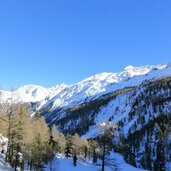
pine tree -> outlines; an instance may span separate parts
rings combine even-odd
[[[87,139],[82,139],[80,140],[81,142],[81,153],[84,154],[84,158],[86,159],[87,158],[89,145]]]
[[[106,122],[104,123],[99,125],[99,130],[102,134],[99,141],[101,153],[102,167],[102,171],[103,171],[105,170],[105,166],[109,166],[113,168],[117,167],[116,166],[114,161],[109,158],[109,155],[113,145],[112,139],[113,141],[113,139],[116,135],[116,125],[114,125],[110,122]]]
[[[25,125],[26,127],[27,117],[26,112],[24,111],[22,107],[21,107],[18,112],[15,118],[15,122],[14,135],[15,133],[14,140],[14,147],[15,157],[13,163],[14,161],[14,167],[15,171],[16,171],[18,166],[19,166],[19,164],[23,164],[22,163],[20,160],[20,156],[23,152],[24,146],[24,140],[26,136]],[[20,165],[21,167],[23,166]]]
[[[50,139],[49,143],[50,147],[50,152],[51,156],[50,163],[50,170],[52,170],[52,162],[53,158],[57,152],[62,152],[64,147],[64,144],[65,140],[63,134],[62,134],[59,132],[57,130],[55,125],[52,125],[51,129],[50,130]]]
[[[51,141],[53,141],[54,145],[54,147],[55,153],[59,152],[63,152],[63,151],[65,144],[65,139],[63,134],[58,131],[55,125],[52,125],[51,130]]]
[[[97,163],[98,153],[98,149],[99,145],[98,145],[97,141],[93,140],[89,140],[88,144],[89,142],[89,148],[88,152],[89,154],[89,161],[92,156],[92,159],[93,163]]]
[[[68,134],[66,135],[65,148],[65,154],[67,158],[72,156],[72,144],[73,146],[72,141],[72,136]]]
[[[11,104],[8,109],[7,112],[7,130],[6,134],[8,139],[8,143],[7,147],[6,158],[5,157],[6,162],[11,163],[9,164],[13,165],[14,149],[14,145],[15,129],[15,115],[16,113],[14,112],[14,108],[13,104]]]
[[[50,159],[51,157],[49,152],[50,147],[49,145],[50,139],[50,135],[49,130],[44,119],[42,118],[35,118],[38,120],[34,121],[34,138],[32,144],[32,151],[31,149],[32,157],[32,164],[36,169],[37,170],[43,167],[43,165],[47,163]]]
[[[80,152],[82,145],[80,138],[78,134],[74,134],[76,135],[72,136],[72,140],[71,138],[72,142],[72,152],[73,162],[74,166],[76,166],[78,155],[80,155]]]

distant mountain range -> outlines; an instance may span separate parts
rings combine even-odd
[[[167,65],[155,65],[151,66],[147,65],[138,67],[129,66],[125,67],[123,71],[116,73],[103,73],[92,76],[84,80],[72,85],[68,85],[64,84],[57,85],[51,88],[46,88],[41,86],[35,85],[26,85],[12,92],[10,91],[1,91],[1,97],[0,102],[9,102],[12,98],[14,102],[24,103],[31,102],[41,102],[40,109],[44,105],[49,103],[49,100],[54,102],[54,107],[71,106],[75,105],[75,104],[84,102],[88,98],[96,98],[102,95],[122,88],[128,86],[134,86],[139,84],[146,79],[151,79],[155,77],[160,77],[160,73],[162,74],[161,77],[166,75],[167,77],[168,73]],[[136,76],[141,76],[139,78]],[[130,78],[134,78],[130,80]]]

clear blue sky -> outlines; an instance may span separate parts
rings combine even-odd
[[[114,72],[122,70],[126,65],[134,65],[136,66],[148,64],[164,64],[171,61],[171,0],[0,0],[0,83],[3,89],[10,89],[12,86],[17,88],[25,84],[33,83],[47,87],[64,82],[64,83],[69,84],[77,82],[91,75],[103,72]]]

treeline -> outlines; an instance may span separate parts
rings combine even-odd
[[[0,134],[8,138],[7,148],[5,151],[5,146],[3,147],[1,152],[5,154],[6,158],[5,159],[16,171],[17,169],[22,170],[41,171],[47,163],[50,163],[50,170],[53,170],[52,166],[52,162],[54,158],[57,153],[63,153],[67,158],[72,157],[74,166],[78,165],[77,164],[77,158],[81,159],[90,160],[96,164],[99,158],[102,162],[100,162],[102,167],[102,171],[103,171],[106,165],[110,166],[114,166],[111,159],[108,160],[113,144],[112,140],[113,136],[113,127],[108,123],[99,127],[99,131],[103,132],[101,136],[95,139],[89,139],[89,140],[81,138],[78,134],[71,135],[67,134],[65,137],[62,133],[58,132],[55,125],[53,125],[49,128],[44,120],[38,112],[31,118],[21,105],[17,105],[19,106],[14,105],[9,107],[6,114],[0,114]],[[0,145],[6,145],[2,144]]]
[[[16,170],[20,167],[20,170],[24,170],[26,168],[30,170],[41,170],[45,164],[52,160],[56,153],[62,151],[63,147],[64,140],[64,136],[56,130],[56,126],[53,126],[49,129],[44,119],[37,113],[31,118],[24,109],[20,106],[16,107],[16,106],[11,106],[6,114],[1,114],[0,119],[0,133],[4,136],[8,138],[7,151],[3,147],[2,151],[6,156],[5,160]]]

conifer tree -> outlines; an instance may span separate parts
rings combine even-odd
[[[49,130],[44,119],[38,117],[36,121],[34,123],[34,138],[32,144],[32,162],[33,165],[37,170],[43,167],[43,165],[47,163],[50,158],[49,149],[50,149],[49,145],[50,139],[50,135]]]
[[[63,134],[58,131],[55,125],[52,125],[51,130],[51,141],[53,141],[54,145],[53,144],[55,152],[55,153],[59,152],[63,152],[63,151],[65,144],[65,139]]]
[[[15,122],[14,133],[15,134],[14,137],[14,147],[15,157],[13,163],[14,161],[14,167],[15,171],[17,170],[17,168],[19,165],[20,163],[22,166],[22,161],[21,163],[19,156],[20,158],[19,154],[20,155],[25,151],[23,151],[25,143],[24,142],[26,135],[25,127],[27,122],[27,116],[25,111],[24,111],[22,107],[21,106],[15,118]]]
[[[64,144],[65,140],[63,134],[62,134],[59,132],[57,130],[55,125],[52,125],[51,129],[50,127],[50,142],[49,140],[50,151],[49,151],[51,155],[50,162],[50,170],[52,170],[52,161],[54,157],[57,152],[62,152],[64,147]]]
[[[76,166],[78,155],[80,154],[81,144],[82,146],[79,135],[78,134],[74,134],[76,135],[72,136],[72,152],[73,162],[74,166]]]
[[[66,135],[65,146],[65,154],[67,158],[70,157],[71,157],[72,153],[72,144],[73,146],[72,141],[72,136],[68,134]]]
[[[13,165],[14,149],[14,145],[15,129],[15,117],[16,113],[14,112],[14,108],[13,104],[11,104],[8,109],[7,112],[7,130],[6,134],[8,139],[8,143],[7,148],[6,156],[5,160],[11,164],[12,165]]]
[[[97,163],[98,153],[98,148],[99,146],[97,141],[95,140],[89,140],[89,151],[88,149],[89,153],[89,161],[92,156],[92,159],[93,163]]]
[[[116,126],[117,125],[114,125],[110,122],[106,122],[101,124],[100,123],[99,128],[101,130],[99,130],[102,134],[99,141],[100,145],[101,153],[102,167],[102,171],[106,170],[105,169],[105,166],[116,167],[115,162],[109,158],[109,155],[113,145],[112,139],[113,141],[113,139],[116,135],[116,130],[115,132]]]

